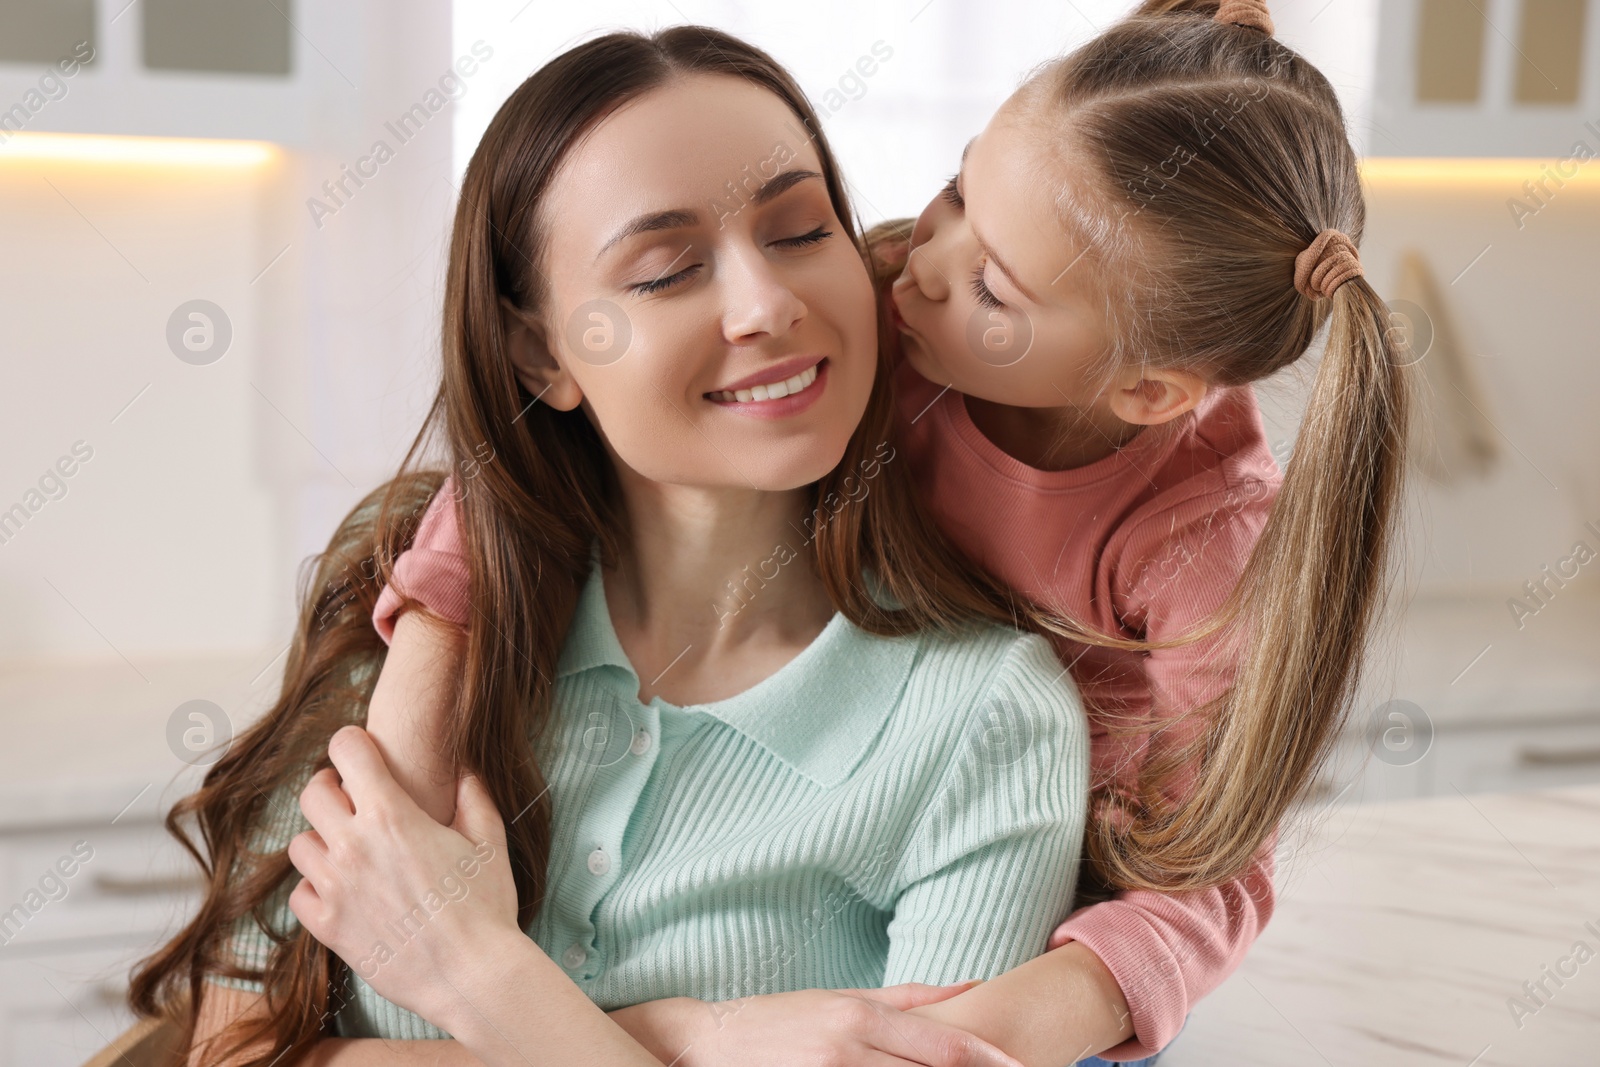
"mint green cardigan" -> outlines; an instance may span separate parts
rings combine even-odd
[[[678,995],[712,1001],[807,988],[873,987],[911,981],[942,983],[995,976],[1040,954],[1072,905],[1087,807],[1088,731],[1075,687],[1044,639],[995,625],[893,638],[869,635],[838,613],[800,655],[755,687],[724,701],[688,707],[638,699],[639,680],[615,636],[597,566],[586,582],[558,665],[551,746],[541,754],[554,805],[549,895],[527,932],[603,1010]],[[353,973],[335,1004],[338,1034],[351,1037],[442,1038],[449,1035],[384,999]],[[264,833],[276,845],[308,827],[295,804],[279,800]],[[248,916],[235,931],[234,950],[246,964],[264,962],[269,940]],[[293,876],[280,892],[274,926],[282,932],[297,924],[286,903]]]

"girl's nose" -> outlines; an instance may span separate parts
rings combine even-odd
[[[942,302],[948,298],[950,290],[948,277],[938,261],[938,256],[941,246],[937,239],[939,233],[929,222],[926,213],[914,225],[905,273],[909,274],[921,294],[930,301]]]

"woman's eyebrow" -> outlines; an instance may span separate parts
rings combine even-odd
[[[700,215],[694,210],[681,208],[643,214],[636,217],[625,225],[605,243],[597,254],[596,261],[616,243],[644,233],[684,228],[700,224]],[[751,195],[751,202],[757,205],[765,204],[802,181],[823,178],[820,173],[807,169],[797,169],[783,172],[767,181]]]
[[[605,243],[597,254],[596,261],[611,247],[628,238],[649,232],[684,228],[698,224],[700,217],[695,211],[687,209],[674,209],[645,214],[634,218],[609,239]]]

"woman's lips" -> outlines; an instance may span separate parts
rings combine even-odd
[[[801,388],[776,399],[757,400],[752,394],[750,399],[721,399],[715,394],[708,394],[706,398],[719,407],[732,413],[760,418],[783,418],[795,415],[808,409],[819,398],[826,386],[829,374],[829,360],[824,358],[811,369],[797,376],[804,382]]]

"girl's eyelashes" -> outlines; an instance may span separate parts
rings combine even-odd
[[[641,295],[648,295],[663,291],[692,276],[701,269],[701,264],[694,264],[674,274],[649,281],[630,285],[630,290]],[[795,237],[780,239],[773,243],[788,248],[799,248],[818,244],[834,235],[833,231],[827,229],[822,224],[811,231]]]
[[[964,200],[958,190],[958,180],[959,174],[954,174],[948,180],[941,193],[944,199],[959,210],[964,207]]]
[[[970,283],[972,292],[980,306],[993,309],[1003,307],[1003,303],[989,288],[984,279],[984,264],[980,263],[973,270]],[[959,174],[950,176],[941,193],[945,200],[958,209],[964,208],[964,199],[960,194],[957,187]]]
[[[1003,302],[990,290],[984,279],[984,266],[981,262],[974,269],[971,279],[971,287],[973,293],[979,305],[988,308],[998,308],[1003,306]]]

